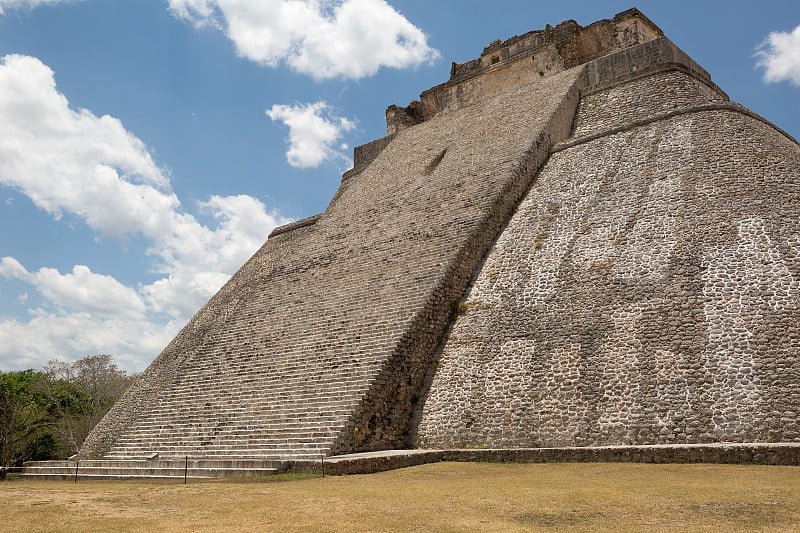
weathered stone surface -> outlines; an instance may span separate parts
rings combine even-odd
[[[575,136],[600,133],[675,108],[683,113],[555,152],[491,251],[465,299],[466,311],[448,334],[418,428],[417,444],[423,447],[525,447],[671,443],[800,441],[797,408],[800,399],[798,258],[800,182],[800,147],[772,127],[736,110],[692,110],[692,106],[725,100],[708,86],[682,72],[676,71],[646,77],[582,97]]]
[[[489,45],[479,59],[453,67],[451,81],[423,93],[421,102],[387,112],[389,136],[355,149],[355,161],[325,213],[276,229],[262,248],[188,324],[89,436],[80,456],[121,460],[183,457],[315,460],[322,455],[411,446],[500,450],[455,456],[530,459],[641,457],[650,451],[501,451],[512,448],[736,442],[800,442],[800,320],[798,302],[800,267],[800,146],[778,130],[728,99],[705,72],[635,9],[584,28],[572,22]],[[656,456],[691,460],[728,455],[679,447]],[[779,448],[782,465],[795,460],[798,447]],[[747,462],[757,457],[747,447],[729,453]]]
[[[283,463],[280,471],[303,473],[307,472],[330,475],[366,474],[431,463],[445,462],[546,463],[556,462],[593,463],[601,462],[672,463],[682,464],[691,463],[751,464],[800,466],[800,443],[750,444],[721,444],[647,445],[584,447],[483,449],[418,450],[391,450],[383,452],[352,454],[318,460],[294,460]]]
[[[96,430],[82,451],[87,455],[144,455],[158,451],[162,456],[203,455],[290,455],[403,446],[417,391],[455,303],[462,294],[475,268],[555,143],[568,137],[577,104],[581,68],[552,76],[533,87],[529,85],[401,132],[360,172],[345,180],[324,215],[275,232],[262,249],[167,349]],[[502,143],[490,143],[497,134],[506,140]]]

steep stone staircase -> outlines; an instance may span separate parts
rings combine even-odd
[[[261,387],[252,386],[246,379],[236,376],[217,376],[216,380],[210,380],[209,375],[216,374],[213,365],[193,365],[180,381],[163,392],[158,399],[117,441],[105,455],[106,459],[120,459],[157,453],[161,457],[202,457],[211,458],[254,457],[276,459],[287,457],[309,459],[328,454],[334,439],[352,413],[353,405],[363,394],[370,382],[353,369],[345,382],[341,376],[308,375],[296,378],[280,377],[284,373],[275,368],[276,359],[269,362],[274,370],[270,373],[248,369],[261,378]],[[279,385],[281,391],[270,398],[269,392]],[[237,370],[248,372],[246,367]]]
[[[228,359],[223,370],[212,356],[204,359],[202,351],[176,382],[164,389],[158,397],[122,435],[101,459],[38,462],[27,464],[21,476],[30,479],[72,479],[77,468],[79,479],[197,479],[264,476],[274,474],[288,461],[317,461],[330,454],[334,440],[343,429],[372,382],[370,374],[354,364],[340,363],[331,358],[304,373],[299,373],[290,357],[259,358],[249,361]]]

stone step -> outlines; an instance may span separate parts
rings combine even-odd
[[[328,449],[332,444],[334,439],[329,439],[317,447],[295,446],[291,444],[269,443],[265,445],[243,443],[240,439],[232,438],[221,441],[197,438],[184,440],[168,439],[162,441],[152,440],[135,441],[113,446],[110,450],[117,451],[124,451],[126,455],[130,455],[130,450],[144,450],[139,454],[144,456],[159,450],[178,448],[191,448],[206,449],[227,446],[255,450],[289,450],[300,453],[311,452],[316,452],[321,449]]]
[[[163,451],[191,449],[228,449],[232,448],[250,450],[254,452],[279,454],[292,453],[318,453],[330,449],[331,444],[308,446],[283,446],[272,444],[267,445],[243,442],[235,439],[230,439],[225,441],[214,441],[204,445],[199,441],[172,442],[168,443],[156,442],[147,442],[118,445],[113,446],[108,452],[117,455],[127,456],[136,455],[142,450]]]
[[[199,438],[179,440],[171,438],[162,440],[152,439],[129,440],[115,444],[110,450],[126,452],[130,450],[175,447],[216,447],[232,445],[261,450],[274,449],[287,449],[299,451],[315,451],[329,448],[335,439],[327,439],[315,442],[293,443],[288,443],[256,441],[249,441],[232,436],[228,438],[208,440]]]
[[[158,413],[153,413],[144,418],[130,429],[150,427],[193,427],[202,428],[264,426],[274,426],[278,428],[293,424],[311,429],[329,426],[341,426],[351,415],[351,411],[343,411],[338,413],[331,413],[314,417],[307,417],[299,416],[295,413],[270,416],[263,414],[242,415],[237,417],[231,416],[223,417],[200,413],[183,414],[173,413],[172,417],[166,419],[163,413],[160,419],[157,417]]]
[[[316,397],[320,397],[328,399],[340,396],[346,397],[368,390],[368,386],[361,383],[353,384],[349,387],[342,384],[332,385],[328,387],[319,387],[306,384],[293,386],[288,383],[267,383],[255,388],[242,387],[238,384],[221,384],[214,385],[209,383],[199,386],[183,387],[179,386],[163,391],[159,396],[162,401],[167,399],[192,400],[196,401],[200,399],[196,394],[203,394],[202,398],[212,397],[241,401],[246,400],[253,400],[261,398],[273,398],[275,394],[280,394],[285,398],[290,398],[297,394],[312,394]]]
[[[214,453],[194,453],[190,450],[181,450],[182,453],[173,452],[167,453],[168,452],[157,453],[161,460],[182,461],[188,456],[190,460],[197,460],[217,462],[238,462],[244,459],[249,460],[274,462],[277,464],[281,464],[286,461],[297,460],[309,460],[314,461],[319,460],[321,456],[329,456],[329,450],[318,453],[294,453],[277,455],[272,453],[259,454],[250,450],[242,451],[218,450]],[[104,460],[121,461],[137,460],[143,455],[132,455],[114,454],[110,453],[104,456]]]
[[[266,406],[262,405],[232,406],[217,405],[207,402],[211,405],[200,404],[196,405],[188,405],[184,402],[175,402],[156,404],[152,412],[163,412],[174,413],[181,412],[187,414],[191,413],[207,415],[214,414],[218,416],[225,415],[247,417],[271,417],[293,415],[311,419],[317,417],[334,416],[351,412],[355,402],[349,401],[339,401],[335,402],[321,402],[317,405],[302,405],[294,406],[290,405]]]
[[[332,402],[336,403],[351,402],[363,396],[369,390],[366,386],[350,389],[337,389],[329,391],[318,391],[306,389],[294,391],[286,390],[272,394],[264,392],[250,392],[240,395],[234,390],[229,390],[227,394],[216,393],[206,390],[201,398],[194,393],[185,392],[164,394],[157,400],[156,404],[176,403],[181,405],[186,403],[202,405],[207,402],[217,405],[249,406],[268,408],[285,405],[310,406],[322,403]]]
[[[258,454],[255,450],[243,449],[221,449],[219,450],[199,450],[195,452],[194,456],[218,459],[230,459],[245,456],[256,458],[260,457],[287,460],[319,460],[321,456],[329,456],[329,450],[318,453],[293,453],[290,449],[279,455],[273,455],[277,450],[269,450],[269,453]],[[167,451],[162,454],[166,457],[179,457],[184,454],[176,454],[170,455]],[[186,455],[192,456],[190,453]]]
[[[171,431],[179,426],[188,434],[228,434],[233,433],[244,436],[271,438],[293,441],[308,438],[323,438],[330,437],[338,433],[345,424],[341,423],[336,425],[329,425],[314,427],[283,428],[278,424],[273,424],[262,426],[252,424],[245,426],[233,425],[200,427],[196,425],[186,426],[182,424],[169,424],[162,426],[142,426],[133,431],[129,431],[127,435],[120,438],[124,438],[130,435],[137,434],[159,437]]]
[[[171,412],[167,410],[162,410],[158,413],[143,415],[139,422],[143,423],[161,424],[172,419],[185,420],[189,418],[200,418],[210,421],[209,424],[218,424],[223,421],[239,421],[255,420],[261,423],[269,423],[270,419],[278,420],[281,425],[290,422],[318,427],[327,423],[332,424],[338,424],[338,420],[343,416],[352,415],[353,409],[342,409],[338,411],[327,411],[323,413],[316,413],[312,416],[307,413],[274,413],[253,411],[247,412],[232,412],[222,413],[211,410],[204,411],[200,409],[192,410],[182,409]]]
[[[251,477],[272,475],[277,471],[281,461],[277,459],[269,461],[239,460],[191,460],[187,462],[179,460],[112,460],[82,461],[78,463],[67,461],[47,461],[26,463],[20,476],[23,479],[74,479],[77,471],[78,479],[109,480],[138,479],[167,479],[182,480],[185,474],[188,479],[208,479],[238,477]]]
[[[285,404],[310,405],[321,402],[334,401],[352,401],[362,396],[370,389],[366,386],[360,386],[349,389],[316,390],[311,388],[288,387],[275,394],[270,391],[258,390],[240,390],[228,388],[215,390],[209,386],[189,389],[171,390],[162,393],[156,403],[176,402],[181,403],[199,404],[209,401],[216,403],[243,403],[267,406]]]
[[[337,387],[351,387],[374,381],[376,372],[355,367],[339,368],[333,370],[304,367],[291,369],[265,369],[253,368],[241,369],[251,371],[255,375],[263,376],[261,380],[247,379],[248,374],[244,373],[230,374],[210,368],[204,369],[183,374],[180,381],[174,383],[168,390],[175,391],[202,388],[203,385],[219,387],[222,382],[226,382],[242,390],[263,390],[267,384],[283,383],[289,386],[301,388],[315,387],[326,390]],[[214,380],[214,375],[220,379]]]
[[[278,468],[284,459],[278,455],[273,458],[249,458],[245,456],[239,456],[234,458],[224,460],[189,457],[189,468],[230,468],[234,469],[263,468]],[[124,466],[136,468],[149,468],[156,464],[161,467],[172,468],[184,468],[186,459],[184,456],[172,458],[159,457],[155,458],[142,456],[138,458],[128,456],[124,460]],[[121,459],[108,457],[101,459],[83,459],[78,462],[81,470],[85,467],[92,468],[100,468],[120,466]],[[74,470],[75,460],[51,460],[49,461],[31,461],[25,463],[25,467],[52,467],[61,468],[68,467]]]
[[[202,457],[223,455],[233,457],[245,456],[258,457],[274,457],[297,456],[318,457],[322,454],[326,454],[330,448],[308,449],[284,448],[267,448],[243,446],[234,444],[218,445],[220,446],[210,445],[204,446],[195,444],[177,445],[155,445],[151,447],[112,448],[106,457],[124,457],[139,456],[156,453],[164,457],[181,457],[185,456]]]
[[[223,409],[233,412],[259,412],[263,413],[289,411],[312,414],[326,411],[332,409],[351,409],[359,400],[361,396],[351,395],[338,396],[335,398],[319,397],[315,399],[305,399],[301,401],[250,398],[246,399],[239,399],[228,396],[223,398],[207,395],[202,398],[195,397],[184,399],[173,398],[160,400],[153,404],[153,409],[166,408],[173,410],[178,409],[186,411],[200,409],[204,410],[215,409]]]
[[[375,369],[363,368],[363,365],[343,366],[334,369],[326,368],[316,368],[312,365],[294,365],[290,366],[270,368],[250,366],[238,368],[236,373],[230,373],[225,370],[211,367],[201,367],[190,370],[181,375],[181,380],[173,385],[172,390],[176,390],[182,388],[199,387],[199,383],[212,383],[219,384],[220,380],[212,379],[216,376],[223,381],[235,382],[241,388],[252,385],[254,389],[261,389],[265,383],[284,382],[291,385],[312,385],[317,384],[326,386],[330,385],[349,384],[356,382],[373,380],[375,376]],[[259,375],[264,377],[260,380],[242,381],[246,375]],[[245,370],[255,372],[255,374],[248,374]]]
[[[114,445],[112,449],[122,449],[161,446],[201,446],[218,445],[233,442],[249,447],[270,448],[311,449],[316,449],[328,447],[334,442],[335,438],[328,438],[296,443],[264,440],[249,440],[232,434],[219,438],[206,435],[198,435],[193,437],[167,436],[163,438],[144,438],[128,437]]]
[[[250,417],[239,419],[232,418],[222,419],[210,416],[204,419],[197,416],[187,416],[182,419],[177,418],[170,420],[146,420],[130,428],[131,431],[140,430],[146,431],[180,427],[188,431],[225,431],[240,430],[244,432],[252,432],[260,429],[263,434],[282,434],[288,436],[300,436],[311,433],[329,433],[343,426],[349,418],[344,416],[331,417],[321,420],[306,420],[295,417],[285,418],[276,418]]]
[[[129,439],[151,438],[160,439],[167,437],[174,438],[190,438],[211,436],[222,437],[230,435],[236,435],[245,438],[261,438],[284,442],[300,442],[308,440],[327,439],[332,438],[339,433],[344,426],[343,422],[335,426],[306,427],[301,429],[284,429],[277,424],[261,427],[256,424],[251,424],[247,426],[212,426],[186,425],[178,423],[171,423],[161,426],[149,426],[131,429],[119,438],[119,442]]]
[[[184,472],[184,467],[167,468],[157,467],[144,468],[121,466],[90,468],[78,466],[78,476],[83,478],[93,476],[110,476],[110,478],[135,477],[183,478]],[[274,474],[278,468],[239,469],[235,468],[190,468],[186,471],[187,477],[198,478],[233,477],[268,475]],[[57,476],[63,478],[75,477],[75,466],[71,467],[53,467],[43,468],[33,467],[23,470],[21,477],[46,476]]]
[[[286,403],[274,402],[246,402],[242,401],[225,403],[215,402],[213,398],[209,398],[204,401],[193,403],[189,401],[172,400],[159,402],[153,405],[153,411],[160,411],[170,413],[176,412],[189,413],[202,413],[206,414],[219,413],[234,415],[270,416],[294,414],[309,418],[352,411],[356,405],[360,402],[360,398],[351,398],[339,400],[327,399],[311,402]]]
[[[269,357],[258,360],[246,360],[247,354],[241,353],[225,354],[229,359],[224,362],[217,360],[202,360],[196,357],[192,362],[191,368],[187,368],[186,374],[210,370],[230,375],[242,374],[241,368],[254,368],[267,373],[274,373],[284,370],[297,370],[304,367],[302,359],[298,359],[299,354],[304,356],[302,347],[306,346],[312,350],[319,350],[310,344],[305,343],[299,338],[297,343],[283,350],[273,352]],[[333,357],[328,351],[324,359],[313,360],[308,358],[308,364],[319,373],[324,371],[335,372],[348,369],[354,369],[364,372],[370,371],[370,365],[379,364],[387,359],[387,353],[352,353],[341,352]],[[352,361],[353,355],[363,357],[362,361]],[[230,366],[231,361],[236,362],[237,366]]]
[[[375,376],[373,371],[366,371],[355,368],[345,369],[340,373],[332,373],[328,371],[316,372],[312,369],[307,368],[308,372],[304,374],[302,369],[297,369],[290,372],[272,372],[266,369],[247,369],[263,377],[258,380],[246,378],[246,374],[240,375],[229,375],[210,369],[204,372],[193,372],[182,375],[180,380],[172,384],[168,390],[177,391],[202,388],[204,386],[213,386],[221,389],[221,383],[225,382],[240,390],[262,390],[276,383],[280,383],[293,387],[302,389],[315,387],[323,390],[327,390],[338,387],[350,387],[359,386],[374,380]],[[214,376],[219,376],[220,380],[213,380]]]
[[[263,436],[265,438],[269,438],[280,439],[288,441],[297,441],[309,438],[313,439],[331,437],[338,433],[343,425],[332,426],[306,427],[290,429],[282,425],[272,424],[273,425],[237,427],[239,426],[229,426],[219,427],[217,433],[220,434],[233,433],[244,436],[249,435]],[[165,426],[141,426],[137,428],[136,434],[143,435],[161,436],[162,433],[172,428]],[[187,430],[187,433],[199,433],[199,431],[195,431]]]
[[[255,424],[244,426],[235,425],[201,427],[197,425],[187,426],[183,424],[176,424],[170,423],[158,426],[154,425],[141,426],[128,431],[128,435],[137,434],[159,436],[163,433],[171,432],[177,426],[181,426],[186,433],[207,433],[216,429],[217,433],[235,433],[243,435],[259,435],[279,438],[292,439],[312,438],[333,436],[338,433],[345,423],[320,425],[319,426],[297,425],[291,426],[287,423],[288,428],[280,424],[266,424],[262,426]]]
[[[135,473],[125,475],[112,473],[110,474],[87,474],[79,473],[79,480],[98,481],[118,481],[147,479],[156,480],[169,480],[182,481],[185,476],[161,475],[147,475]],[[74,471],[72,474],[34,473],[23,473],[19,474],[21,479],[37,480],[68,481],[74,479]],[[186,480],[206,480],[224,477],[237,477],[233,475],[229,476],[223,475],[216,476],[199,476],[193,475],[187,476]],[[272,474],[263,474],[267,476]]]
[[[263,439],[242,437],[236,434],[230,434],[222,436],[214,436],[213,440],[215,444],[224,443],[229,441],[238,443],[249,446],[270,447],[280,448],[287,447],[302,449],[326,447],[335,439],[331,437],[323,439],[288,442],[277,439]],[[128,437],[124,440],[118,441],[114,447],[118,448],[135,447],[148,444],[154,444],[165,442],[165,439]],[[186,437],[178,438],[172,437],[168,437],[169,442],[190,442],[212,438],[198,435],[196,438]]]
[[[244,433],[250,433],[259,432],[266,435],[283,435],[289,437],[299,437],[310,434],[330,434],[345,425],[349,417],[342,417],[313,424],[305,422],[301,424],[294,419],[266,419],[252,418],[245,420],[216,420],[210,417],[206,421],[194,417],[190,419],[178,420],[167,420],[160,423],[152,421],[131,427],[129,432],[140,431],[150,432],[180,428],[188,432],[205,432],[240,431]]]

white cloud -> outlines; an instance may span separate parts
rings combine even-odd
[[[3,257],[0,261],[0,276],[9,279],[16,279],[31,282],[33,278],[28,272],[16,259],[9,257]]]
[[[769,83],[773,82],[788,81],[794,85],[800,87],[800,24],[790,32],[771,32],[763,42],[758,46],[756,55],[759,59],[757,66],[764,69],[764,81]]]
[[[218,220],[218,227],[214,229],[201,225],[192,215],[182,211],[180,201],[171,190],[169,176],[155,164],[144,143],[125,129],[119,120],[109,116],[97,117],[86,109],[72,110],[64,96],[57,91],[52,71],[35,57],[13,55],[0,58],[0,183],[17,189],[57,219],[66,211],[76,215],[95,231],[109,236],[142,235],[152,243],[150,252],[160,260],[159,271],[173,272],[190,264],[199,270],[206,269],[229,271],[248,257],[273,227],[287,221],[274,212],[268,212],[259,200],[248,196],[214,197],[200,206]],[[249,225],[242,222],[245,216],[253,223]]]
[[[125,130],[119,120],[109,116],[97,117],[85,109],[75,111],[69,108],[67,99],[57,92],[53,72],[36,58],[18,55],[0,57],[0,183],[18,188],[38,206],[59,218],[64,210],[80,215],[94,229],[107,234],[122,234],[140,225],[149,233],[158,232],[169,223],[162,218],[177,208],[179,202],[176,197],[165,190],[169,183],[167,176],[154,163],[144,143]]]
[[[92,273],[88,266],[76,265],[71,274],[62,275],[55,269],[45,267],[34,273],[28,272],[15,258],[5,257],[0,260],[0,275],[7,278],[14,278],[29,283],[34,286],[39,293],[56,306],[64,311],[88,313],[94,316],[113,317],[143,318],[145,311],[144,303],[134,289],[126,286],[110,276]]]
[[[168,0],[169,4],[169,8],[177,17],[185,19],[192,22],[200,27],[206,24],[212,24],[216,26],[215,17],[216,15],[215,10],[216,0]]]
[[[211,214],[220,224],[211,236],[212,241],[208,246],[220,252],[216,255],[221,261],[215,266],[223,271],[230,272],[239,267],[265,240],[264,228],[269,228],[270,232],[276,225],[289,222],[289,220],[280,216],[276,211],[267,212],[264,205],[258,200],[250,196],[240,195],[223,197],[214,195],[207,201],[200,204],[201,209]]]
[[[280,121],[289,127],[289,148],[286,153],[289,164],[294,167],[305,168],[317,167],[325,161],[336,158],[345,160],[348,164],[352,163],[347,156],[332,147],[341,138],[342,134],[355,128],[355,122],[346,118],[332,115],[330,107],[327,103],[321,101],[309,104],[289,105],[273,105],[271,109],[266,111],[267,116],[274,121]]]
[[[42,362],[56,356],[82,356],[94,352],[115,353],[119,358],[143,356],[136,368],[153,358],[174,333],[199,308],[264,241],[274,227],[289,221],[275,211],[269,212],[261,201],[246,195],[214,196],[196,207],[214,221],[213,227],[201,224],[192,214],[186,212],[170,187],[170,176],[156,165],[145,144],[126,129],[118,119],[108,116],[97,117],[86,109],[73,110],[64,96],[57,91],[52,70],[34,57],[11,55],[0,58],[0,184],[17,189],[58,220],[65,212],[80,218],[96,233],[111,236],[137,235],[149,242],[148,254],[154,259],[153,270],[164,277],[146,286],[130,287],[105,274],[93,273],[88,266],[75,265],[70,273],[63,274],[46,266],[32,273],[10,256],[0,260],[0,277],[18,280],[32,285],[46,300],[29,322],[9,321],[0,324],[0,357],[32,352],[46,355]],[[140,336],[123,329],[128,322]],[[63,327],[66,323],[81,328],[80,332]],[[14,342],[2,342],[13,331]],[[31,352],[18,352],[23,345]]]
[[[143,297],[151,311],[174,317],[183,317],[182,323],[208,301],[229,278],[228,274],[217,272],[177,272],[170,275],[142,288]]]
[[[240,55],[265,66],[274,67],[285,61],[295,71],[320,79],[340,77],[355,79],[375,74],[380,67],[407,68],[439,59],[439,52],[428,46],[425,34],[411,23],[384,0],[262,0],[255,2],[248,0],[168,0],[172,14],[198,25],[222,28],[235,45]]]
[[[126,370],[141,371],[177,333],[182,325],[176,321],[162,324],[145,319],[113,318],[99,318],[87,313],[56,313],[37,309],[32,311],[32,317],[28,322],[16,321],[0,322],[0,356],[4,357],[4,369],[40,368],[49,360],[54,358],[75,359],[92,354],[113,354],[118,365]]]
[[[31,9],[41,5],[71,2],[76,0],[0,0],[0,15],[4,14],[6,9],[17,9],[24,8]]]

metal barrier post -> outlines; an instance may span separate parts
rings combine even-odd
[[[77,483],[78,477],[79,460],[76,460],[75,472],[74,479],[74,483]]]
[[[185,460],[184,479],[184,484],[187,484],[188,472],[188,456],[185,456]]]

